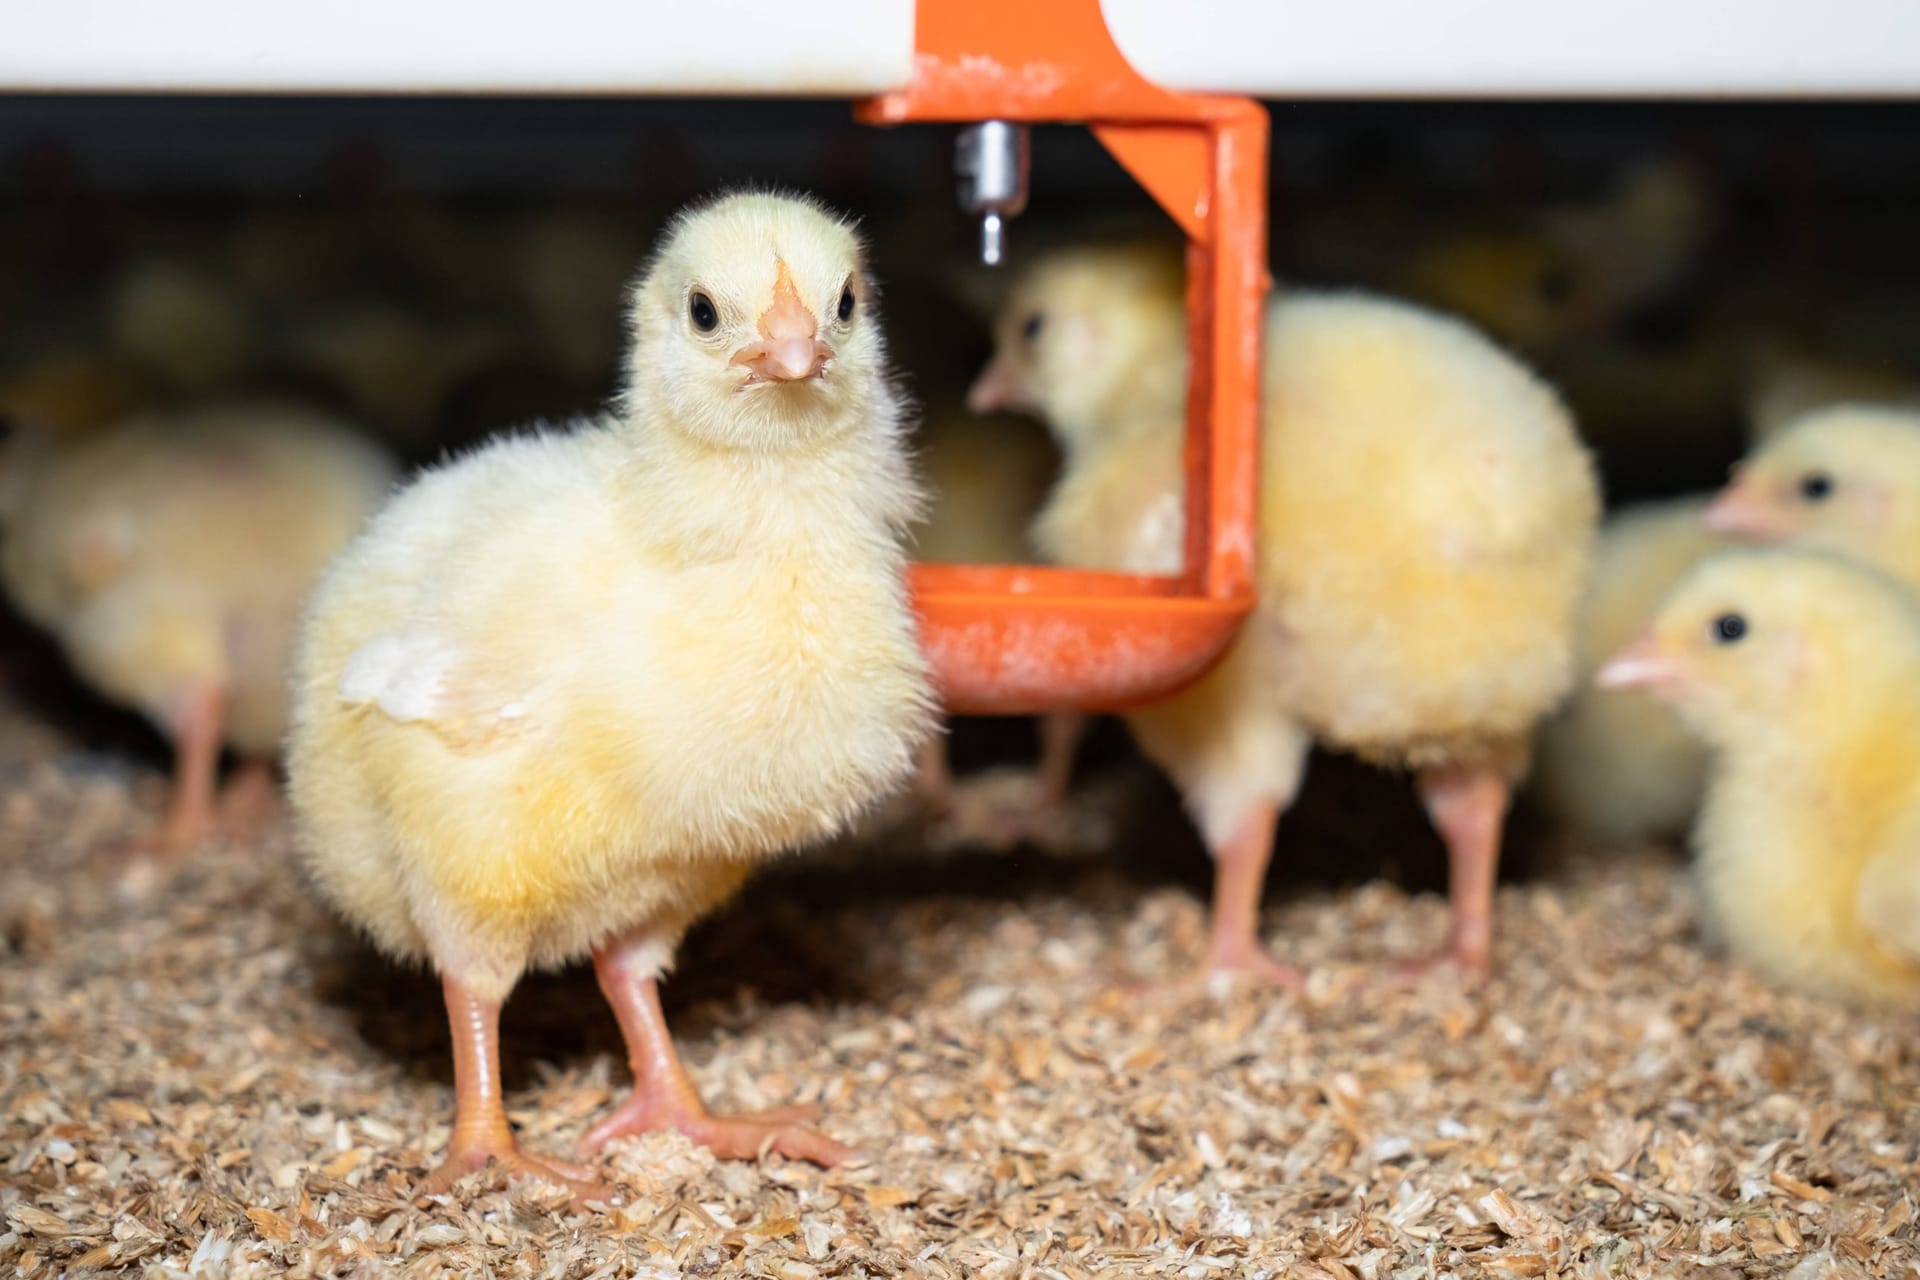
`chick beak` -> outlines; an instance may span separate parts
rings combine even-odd
[[[1661,651],[1653,634],[1649,632],[1643,634],[1600,668],[1595,677],[1595,684],[1602,689],[1632,689],[1655,693],[1671,690],[1683,681],[1684,671],[1677,661]]]
[[[737,350],[730,363],[749,369],[748,384],[765,381],[794,382],[822,377],[835,351],[817,338],[817,319],[804,305],[783,268],[772,305],[759,317],[758,330],[762,339]]]
[[[1792,531],[1787,525],[1778,506],[1756,490],[1751,481],[1736,475],[1732,483],[1711,501],[1702,518],[1704,527],[1713,532],[1751,540],[1770,541],[1787,537]]]
[[[1003,411],[1018,411],[1028,407],[1028,401],[1020,378],[1005,358],[996,356],[980,374],[968,392],[966,404],[971,413],[981,414]]]

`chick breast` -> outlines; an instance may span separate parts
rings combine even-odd
[[[704,559],[694,547],[661,547],[646,537],[648,517],[617,494],[633,462],[608,432],[506,439],[414,482],[340,559],[315,594],[297,664],[288,774],[306,860],[324,893],[386,949],[507,985],[522,966],[562,964],[614,933],[644,925],[670,935],[729,895],[761,859],[840,829],[872,797],[904,781],[931,714],[900,575],[901,556],[836,554],[826,529],[809,533],[811,568],[790,557]]]
[[[1260,532],[1261,607],[1247,637],[1264,648],[1275,697],[1328,743],[1392,763],[1420,766],[1469,758],[1496,741],[1522,735],[1566,692],[1572,671],[1572,625],[1598,513],[1597,483],[1565,409],[1546,385],[1467,326],[1419,308],[1364,296],[1303,294],[1275,303],[1268,327]]]
[[[1601,529],[1576,629],[1575,692],[1543,726],[1536,740],[1535,791],[1548,810],[1558,818],[1584,831],[1615,839],[1679,835],[1689,827],[1700,804],[1707,765],[1707,750],[1671,711],[1642,693],[1592,688],[1592,675],[1643,628],[1668,590],[1695,563],[1728,543],[1702,525],[1707,499],[1689,498],[1630,507],[1612,516]]]

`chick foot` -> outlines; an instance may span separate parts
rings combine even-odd
[[[428,1195],[446,1193],[465,1175],[495,1165],[507,1178],[536,1177],[570,1189],[573,1207],[578,1210],[593,1201],[611,1205],[619,1201],[617,1191],[591,1180],[591,1169],[522,1152],[514,1138],[506,1116],[500,1082],[498,1030],[500,1003],[479,999],[457,979],[443,975],[443,991],[451,1027],[455,1064],[456,1114],[447,1157],[422,1181],[421,1192]]]
[[[644,939],[602,948],[594,956],[597,979],[622,1028],[636,1082],[632,1095],[614,1114],[588,1132],[584,1145],[595,1151],[616,1137],[672,1128],[724,1158],[754,1158],[767,1150],[829,1167],[855,1155],[852,1149],[798,1123],[813,1116],[811,1108],[791,1108],[754,1115],[716,1116],[706,1110],[673,1045],[658,998],[657,976],[665,954],[656,942]]]
[[[804,1126],[802,1122],[817,1117],[817,1108],[793,1107],[748,1114],[712,1115],[696,1098],[675,1096],[672,1089],[637,1090],[612,1115],[588,1131],[583,1144],[594,1152],[616,1138],[668,1129],[675,1130],[724,1159],[754,1159],[767,1150],[830,1167],[852,1157],[854,1150]]]
[[[619,1199],[617,1191],[594,1180],[590,1168],[521,1151],[510,1134],[457,1144],[448,1155],[420,1184],[420,1195],[448,1194],[468,1174],[492,1167],[507,1181],[530,1178],[562,1186],[570,1191],[572,1209],[584,1209],[591,1202],[614,1204]]]

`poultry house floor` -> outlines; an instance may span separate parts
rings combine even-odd
[[[1326,888],[1279,883],[1269,899],[1268,937],[1315,974],[1304,999],[1248,990],[1189,1000],[1142,997],[1123,977],[1173,975],[1199,948],[1204,918],[1194,887],[1205,866],[1169,805],[1133,834],[1155,857],[905,856],[872,849],[788,862],[689,942],[668,1010],[698,1083],[716,1108],[818,1101],[827,1130],[868,1154],[832,1172],[783,1161],[720,1164],[673,1134],[616,1144],[603,1164],[628,1198],[613,1212],[568,1213],[564,1195],[526,1184],[429,1201],[411,1191],[446,1139],[451,1097],[447,1035],[434,983],[370,955],[300,889],[282,828],[132,877],[113,845],[157,811],[163,786],[150,761],[97,751],[16,710],[0,719],[0,1275],[44,1277],[114,1271],[153,1276],[1181,1276],[1185,1277],[1920,1276],[1920,1019],[1859,1015],[1771,992],[1701,949],[1684,874],[1659,851],[1573,856],[1502,889],[1498,979],[1477,994],[1446,977],[1394,982],[1391,965],[1439,942],[1443,903],[1371,871]],[[525,983],[504,1019],[510,1108],[529,1146],[563,1152],[628,1084],[612,1020],[582,968]],[[1367,824],[1290,817],[1282,844],[1297,848]]]

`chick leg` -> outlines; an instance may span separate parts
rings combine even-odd
[[[1449,853],[1449,891],[1452,919],[1447,951],[1437,962],[1449,963],[1477,978],[1490,974],[1492,966],[1492,915],[1502,829],[1510,797],[1510,785],[1497,771],[1486,768],[1439,768],[1422,771],[1417,782],[1424,804]]]
[[[136,852],[175,856],[201,844],[211,829],[221,732],[222,694],[217,685],[196,690],[183,699],[168,729],[174,756],[174,776],[167,815],[159,831],[136,842]]]
[[[443,988],[452,1034],[455,1064],[456,1116],[447,1156],[426,1178],[421,1189],[426,1195],[446,1192],[464,1175],[497,1163],[508,1177],[536,1176],[571,1188],[576,1208],[591,1200],[613,1203],[616,1197],[612,1190],[586,1180],[586,1170],[520,1151],[506,1117],[500,1079],[498,1031],[500,1004],[479,1000],[456,979],[443,976]]]
[[[662,953],[656,940],[642,939],[614,943],[595,952],[594,960],[598,981],[622,1028],[635,1081],[633,1093],[623,1105],[586,1135],[586,1145],[595,1151],[616,1137],[671,1127],[724,1158],[752,1158],[768,1150],[831,1167],[853,1154],[851,1149],[795,1122],[807,1114],[806,1109],[786,1109],[753,1116],[715,1116],[708,1112],[673,1045],[659,1001],[657,983]]]
[[[1215,853],[1216,867],[1209,952],[1200,980],[1222,973],[1242,974],[1296,991],[1304,988],[1305,978],[1300,970],[1275,960],[1259,942],[1259,913],[1280,807],[1270,800],[1255,803],[1237,830]]]
[[[1087,716],[1081,712],[1064,711],[1045,714],[1040,719],[1041,751],[1038,772],[1041,791],[1040,800],[1044,806],[1056,809],[1064,805],[1070,793],[1077,752],[1087,724]]]

